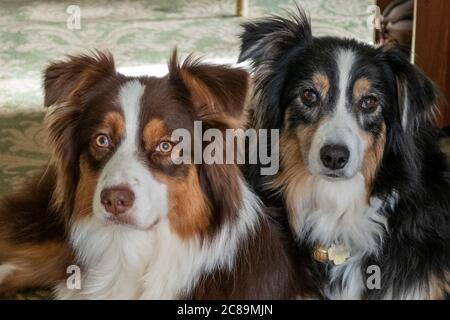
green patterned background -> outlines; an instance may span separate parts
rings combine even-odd
[[[137,0],[113,1],[109,0],[87,1],[50,1],[0,0],[0,194],[18,187],[45,164],[47,157],[47,150],[41,123],[43,116],[41,82],[41,73],[49,61],[62,58],[65,54],[75,54],[94,49],[106,49],[112,52],[119,67],[138,67],[165,63],[172,49],[177,46],[182,55],[194,52],[207,58],[223,58],[229,61],[236,61],[239,48],[239,24],[247,19],[234,16],[235,0]],[[330,35],[354,37],[364,41],[371,41],[372,33],[367,27],[367,7],[373,0],[304,0],[298,2],[311,13],[314,32],[318,35]],[[250,0],[248,20],[270,14],[286,14],[286,10],[294,8],[294,1]],[[81,10],[81,30],[67,29],[67,6],[78,4]]]

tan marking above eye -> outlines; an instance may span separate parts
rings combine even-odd
[[[360,98],[364,95],[368,93],[371,88],[371,82],[366,78],[361,78],[357,80],[356,80],[353,87],[353,96],[356,98]]]
[[[162,119],[155,118],[148,122],[145,126],[143,132],[143,138],[145,149],[148,150],[155,148],[163,138],[167,137],[168,131]]]
[[[101,134],[107,135],[110,140],[110,143],[116,144],[120,140],[123,135],[125,131],[125,125],[123,117],[118,111],[113,111],[106,114],[102,123],[98,131],[99,136]]]
[[[330,82],[328,77],[323,73],[315,73],[312,78],[314,85],[317,90],[321,95],[323,97],[324,97],[328,94],[330,87]]]
[[[95,133],[91,138],[90,151],[93,156],[98,160],[102,159],[105,155],[109,153],[120,140],[123,135],[125,130],[125,126],[123,116],[119,112],[115,111],[107,112],[98,128],[96,128]]]

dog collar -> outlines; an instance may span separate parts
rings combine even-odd
[[[312,251],[312,255],[313,259],[319,262],[324,263],[330,262],[330,261],[334,263],[334,265],[338,265],[342,264],[347,261],[350,256],[350,250],[346,246],[342,245],[333,245],[328,248],[321,246],[317,246],[313,247]]]

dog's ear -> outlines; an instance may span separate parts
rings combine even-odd
[[[190,55],[181,65],[178,63],[176,51],[175,50],[169,63],[169,79],[171,83],[177,87],[178,93],[186,99],[190,101],[197,115],[201,118],[206,118],[212,116],[226,116],[238,119],[243,115],[248,89],[248,74],[245,70],[222,65],[216,65],[204,63],[194,59]]]
[[[45,119],[51,153],[50,163],[56,170],[56,184],[53,196],[53,205],[57,208],[70,208],[71,203],[75,190],[78,172],[78,134],[80,127],[79,119],[90,93],[95,93],[98,86],[110,76],[115,73],[114,62],[110,54],[97,52],[92,55],[71,56],[67,60],[50,64],[44,72],[44,88],[45,92],[44,105],[49,108]]]
[[[283,84],[287,67],[282,67],[278,68],[275,64],[285,62],[284,57],[295,48],[301,48],[311,43],[313,39],[310,22],[304,10],[298,7],[296,12],[291,12],[287,18],[275,16],[254,22],[250,22],[243,24],[244,31],[241,35],[241,50],[238,62],[249,60],[254,71],[254,90],[258,100],[258,107],[253,109],[253,115],[250,115],[253,128],[279,128],[282,123],[280,104],[280,89]]]
[[[207,64],[194,59],[190,55],[181,65],[178,61],[175,50],[169,62],[169,81],[176,89],[178,97],[192,107],[196,117],[203,122],[202,129],[206,130],[210,128],[225,130],[229,128],[236,128],[240,126],[247,98],[248,84],[248,73],[243,69],[220,65]],[[240,195],[239,178],[240,174],[237,166],[217,163],[213,165],[199,165],[199,177],[201,188],[210,200],[211,211],[217,221],[223,222],[234,217],[239,210],[239,203],[235,197]],[[226,139],[224,134],[222,144],[224,157],[226,157]],[[202,143],[200,140],[193,143]]]
[[[253,22],[248,22],[243,24],[244,32],[240,35],[241,41],[241,50],[238,63],[250,59],[255,67],[268,62],[279,59],[281,55],[287,52],[292,48],[298,45],[308,43],[312,41],[312,33],[309,18],[304,11],[299,6],[296,13],[290,13],[288,19],[276,16]]]
[[[51,63],[44,72],[44,106],[48,107],[56,103],[67,101],[73,99],[79,100],[98,83],[100,79],[105,79],[105,77],[115,74],[115,70],[114,61],[111,54],[97,51],[90,55],[69,56],[67,60],[58,62]]]
[[[436,120],[437,106],[439,102],[440,95],[438,90],[434,83],[420,70],[411,63],[406,55],[397,49],[390,49],[383,52],[381,55],[382,60],[387,63],[395,78],[398,114],[401,120],[402,127],[404,132],[413,133],[424,128],[430,128],[434,125]]]

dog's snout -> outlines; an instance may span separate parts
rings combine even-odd
[[[346,146],[340,145],[326,145],[320,149],[320,157],[321,161],[325,167],[332,170],[336,170],[344,168],[347,163],[349,159],[350,154],[349,150]]]
[[[105,189],[102,191],[100,196],[102,205],[103,205],[106,211],[114,215],[119,215],[124,213],[133,206],[135,198],[134,192],[130,188],[126,186],[118,186]]]

